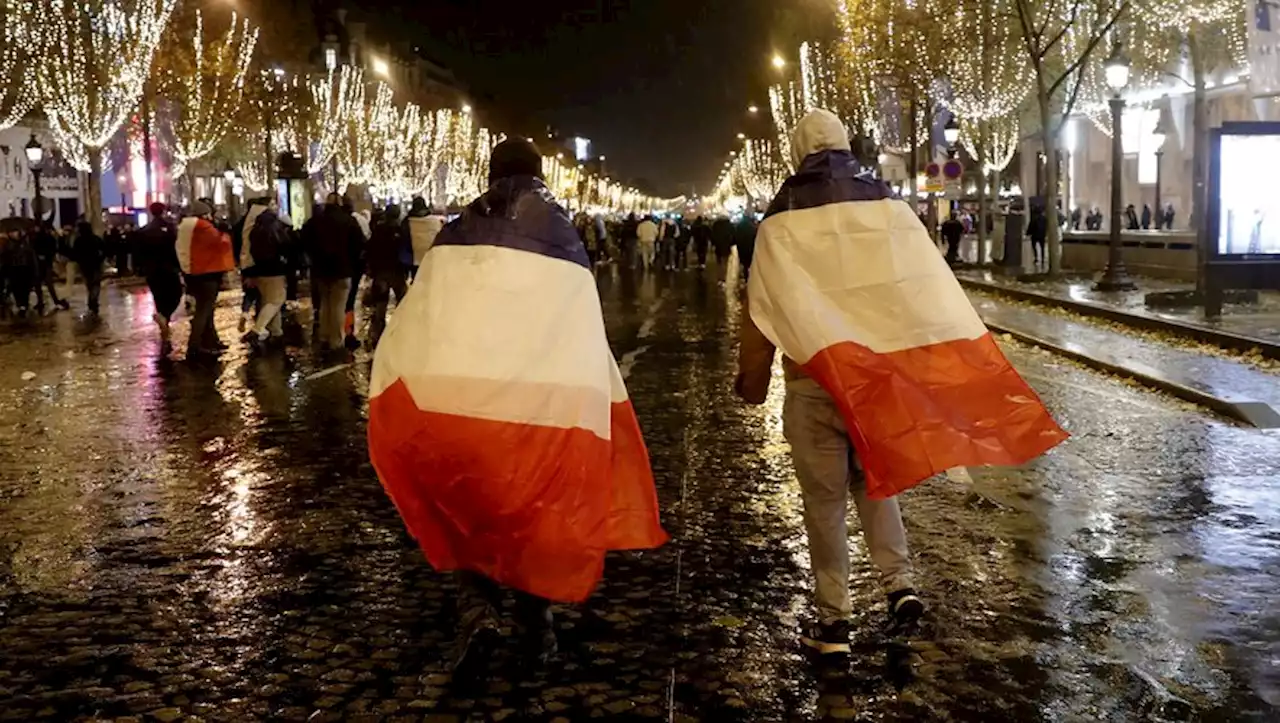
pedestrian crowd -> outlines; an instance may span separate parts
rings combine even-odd
[[[748,274],[753,252],[757,222],[751,213],[740,214],[733,218],[723,215],[709,219],[701,214],[692,220],[677,214],[637,215],[633,213],[615,220],[580,212],[574,217],[574,226],[593,267],[615,262],[628,269],[679,271],[706,269],[710,253],[714,253],[722,283],[733,251],[737,250],[745,279]]]

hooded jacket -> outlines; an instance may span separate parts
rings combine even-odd
[[[914,213],[883,182],[864,173],[852,155],[843,123],[829,111],[813,110],[798,124],[791,143],[799,168],[781,187],[759,228],[755,261],[748,289],[749,312],[742,323],[738,393],[749,402],[764,403],[775,347],[784,351],[787,377],[808,376],[825,390],[840,413],[865,472],[867,495],[873,499],[891,497],[942,471],[959,466],[1022,464],[1067,438],[1033,392],[1007,361]]]

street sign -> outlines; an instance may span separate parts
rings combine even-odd
[[[960,179],[963,173],[963,165],[958,159],[949,159],[943,164],[942,173],[945,178],[950,181],[956,181]]]
[[[927,193],[940,193],[945,191],[943,178],[936,176],[927,176],[924,185],[923,191]]]

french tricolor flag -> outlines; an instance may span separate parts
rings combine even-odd
[[[967,466],[1021,464],[1047,451],[1068,437],[1046,411],[1039,399],[1004,357],[910,206],[893,196],[883,182],[863,176],[849,153],[835,150],[810,154],[794,177],[786,182],[759,228],[748,292],[751,319],[763,334],[831,395],[842,415],[865,472],[869,497],[889,498],[948,468]]]
[[[431,564],[439,570],[471,569],[505,585],[549,599],[571,602],[586,600],[600,579],[606,551],[654,548],[668,540],[660,525],[654,483],[644,442],[621,375],[607,343],[599,298],[584,248],[564,211],[556,206],[540,180],[528,178],[503,180],[440,232],[376,350],[371,383],[368,440],[372,460],[383,485]]]

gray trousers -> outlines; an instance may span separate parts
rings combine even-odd
[[[284,276],[265,276],[256,278],[257,287],[260,293],[261,305],[258,312],[254,329],[260,339],[265,339],[269,337],[281,337],[283,333],[281,312],[286,300],[286,280]]]
[[[886,594],[912,586],[912,570],[903,523],[896,498],[877,500],[867,498],[862,473],[844,422],[833,400],[814,380],[800,379],[788,382],[783,413],[784,435],[790,444],[798,481],[801,487],[812,568],[816,581],[816,600],[819,616],[823,622],[850,618],[852,611],[849,589],[850,559],[847,521],[849,496],[851,491],[860,517],[865,542]]]
[[[337,348],[343,346],[344,338],[345,305],[351,284],[351,278],[331,279],[313,279],[312,283],[318,285],[319,297],[319,321],[318,339],[322,347]]]

